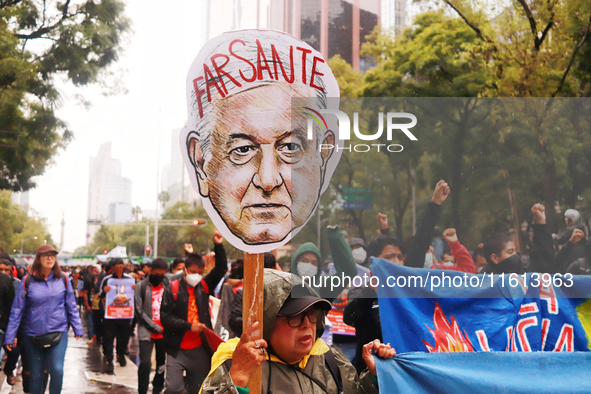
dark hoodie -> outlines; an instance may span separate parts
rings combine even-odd
[[[534,272],[554,274],[562,271],[554,256],[552,240],[550,232],[545,224],[532,224],[534,234],[533,239],[534,246],[531,254],[528,259],[527,256],[515,255],[502,261],[497,264],[488,264],[483,268],[482,273],[502,274],[511,273],[522,274],[526,272]]]
[[[591,241],[586,242],[586,256],[578,259],[567,267],[566,272],[576,275],[591,275]],[[569,241],[566,245],[572,245]],[[566,246],[562,249],[566,248]]]

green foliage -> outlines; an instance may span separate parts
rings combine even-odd
[[[378,29],[371,34],[373,40],[363,45],[363,53],[374,58],[378,63],[377,67],[368,71],[365,76],[367,86],[362,95],[366,97],[476,97],[486,88],[487,72],[485,61],[484,47],[474,32],[460,20],[446,15],[441,11],[435,12],[431,11],[417,16],[412,27],[406,30],[400,39],[394,40],[382,35]]]
[[[108,74],[108,67],[119,57],[121,36],[129,30],[129,20],[123,15],[124,3],[118,0],[47,2],[40,2],[28,0],[0,1],[0,189],[19,191],[27,190],[35,186],[31,178],[42,174],[57,152],[68,144],[73,136],[65,123],[56,117],[55,110],[59,103],[59,94],[54,85],[55,76],[64,75],[77,86],[104,81]]]
[[[375,130],[377,111],[403,111],[415,114],[420,122],[415,128],[419,142],[404,142],[404,152],[399,154],[345,154],[321,202],[324,209],[322,226],[339,223],[352,236],[373,237],[378,226],[375,217],[378,211],[389,215],[390,226],[399,238],[405,239],[412,235],[412,185],[416,188],[417,218],[419,222],[436,182],[444,178],[452,187],[452,194],[444,204],[437,231],[450,227],[457,227],[465,244],[473,248],[490,234],[514,228],[519,235],[522,222],[531,223],[531,206],[538,202],[545,203],[550,229],[558,232],[563,224],[561,214],[553,209],[558,202],[561,212],[573,207],[581,210],[586,219],[591,215],[591,129],[589,101],[552,100],[543,97],[589,97],[591,93],[591,0],[575,0],[571,2],[517,1],[506,3],[487,3],[480,0],[443,1],[445,10],[433,11],[418,15],[411,26],[395,38],[376,29],[369,35],[361,54],[372,58],[377,66],[363,74],[363,82],[358,82],[355,72],[338,58],[330,59],[343,93],[365,98],[355,111],[360,112],[364,129]],[[343,186],[372,187],[374,191],[374,209],[370,211],[339,210],[340,190]],[[299,241],[316,240],[317,219],[313,218],[298,237]],[[388,101],[388,109],[374,97],[423,98]],[[535,97],[528,101],[516,99],[494,100],[498,97]],[[346,112],[351,112],[347,100],[341,100]],[[353,137],[350,144],[364,143]],[[323,252],[329,252],[323,243]]]
[[[10,254],[20,253],[22,248],[23,253],[28,254],[35,253],[36,249],[45,242],[53,245],[53,241],[46,227],[45,219],[39,217],[35,214],[28,216],[26,212],[18,205],[13,203],[11,199],[12,192],[4,190],[0,190],[0,223],[3,223],[0,227],[0,250],[8,252]]]
[[[328,65],[337,79],[341,97],[358,97],[363,89],[364,87],[363,74],[357,70],[353,70],[351,66],[339,55],[336,55],[328,61]]]
[[[213,248],[212,236],[215,228],[209,220],[206,226],[168,226],[159,224],[158,239],[158,256],[163,257],[171,257],[184,256],[184,244],[189,243],[193,245],[194,251],[198,253],[207,252]],[[131,224],[123,224],[103,225],[95,233],[93,241],[89,247],[89,253],[94,254],[109,250],[117,246],[126,246],[128,255],[132,256],[143,255],[144,251],[146,235],[146,223],[137,221]],[[190,220],[198,218],[208,218],[202,206],[193,207],[187,202],[178,202],[172,206],[166,209],[162,216],[162,220],[173,219],[183,219]],[[229,258],[241,258],[243,253],[225,242],[226,252]],[[151,221],[149,227],[149,241],[152,246],[154,238],[154,222]]]

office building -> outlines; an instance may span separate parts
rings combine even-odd
[[[231,31],[245,29],[268,28],[269,10],[269,0],[204,0],[202,5],[203,25],[202,35],[205,42],[227,31]]]
[[[382,28],[386,31],[394,32],[398,33],[407,27],[407,5],[406,0],[381,0],[381,20]]]
[[[370,60],[360,55],[361,46],[366,41],[365,37],[372,32],[377,24],[381,24],[384,30],[399,32],[407,26],[407,0],[204,0],[203,5],[203,22],[204,30],[202,35],[206,41],[226,31],[256,28],[265,28],[287,32],[301,39],[320,52],[327,60],[338,54],[354,68],[364,71],[372,67]]]
[[[90,157],[87,221],[87,245],[91,242],[95,231],[99,228],[101,224],[116,223],[123,223],[131,221],[131,196],[132,184],[131,180],[121,176],[121,164],[119,160],[111,158],[111,141],[101,145],[97,157]]]
[[[366,41],[365,36],[369,34],[380,21],[381,11],[381,0],[270,0],[269,17],[269,28],[287,32],[301,39],[320,52],[327,60],[338,54],[356,69],[366,70],[372,66],[368,60],[360,55],[361,45]]]
[[[20,205],[26,213],[28,213],[29,205],[29,199],[30,195],[28,190],[24,192],[13,192],[11,196],[11,201],[12,199],[13,204]]]

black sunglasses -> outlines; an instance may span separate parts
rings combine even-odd
[[[306,316],[309,318],[310,323],[317,323],[319,319],[323,316],[323,310],[316,308],[311,309],[307,310],[296,315],[287,317],[288,325],[293,328],[298,327],[302,325]]]

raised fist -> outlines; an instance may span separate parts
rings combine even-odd
[[[445,201],[448,196],[449,195],[451,190],[447,183],[443,180],[441,180],[436,184],[433,196],[432,201],[433,202],[439,205],[441,205],[443,201]]]
[[[218,244],[216,245],[222,244],[222,243],[224,239],[220,232],[217,230],[215,230],[213,234],[213,240],[214,244]]]
[[[385,230],[388,229],[388,219],[387,215],[381,213],[377,213],[377,218],[380,228],[381,229]]]
[[[575,244],[585,237],[585,236],[584,232],[580,229],[574,229],[569,241],[571,244]]]
[[[544,205],[537,203],[532,207],[531,212],[532,210],[534,224],[546,224],[546,218],[545,209]]]
[[[455,228],[448,228],[443,232],[443,236],[445,240],[448,244],[454,243],[454,242],[458,241],[458,239]]]

